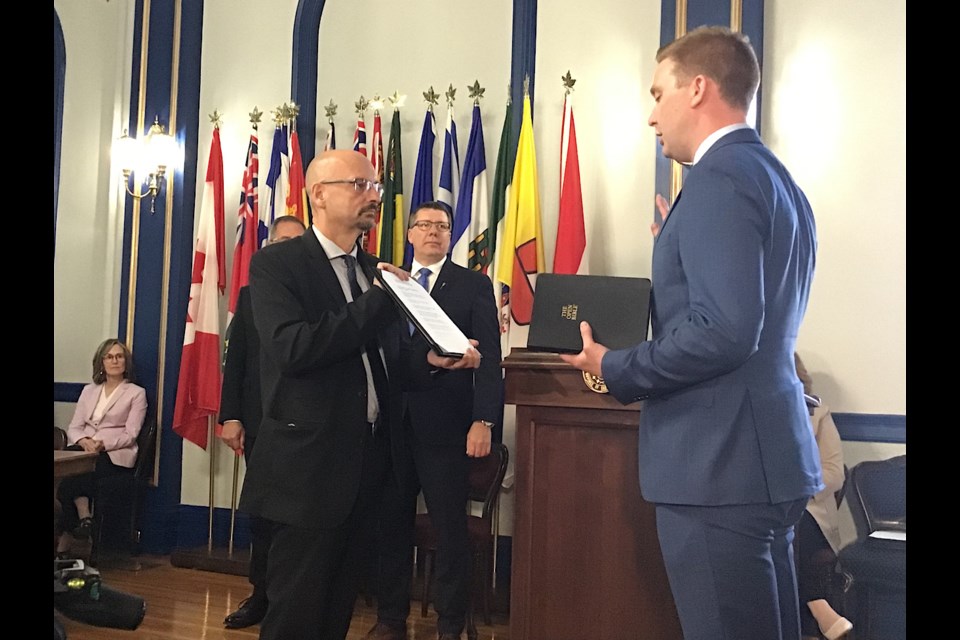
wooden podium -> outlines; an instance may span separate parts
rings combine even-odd
[[[641,498],[638,481],[637,428],[641,404],[622,405],[610,395],[591,390],[582,373],[551,354],[514,349],[503,363],[505,371],[505,403],[516,405],[515,482],[516,496],[512,562],[510,640],[681,640],[682,633],[663,564],[656,532],[654,506]]]

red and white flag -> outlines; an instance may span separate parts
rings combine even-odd
[[[553,273],[564,274],[585,274],[583,256],[586,244],[584,217],[576,135],[571,100],[571,96],[567,95],[565,99],[561,141],[559,217],[553,268]]]
[[[301,220],[307,229],[311,226],[305,183],[305,176],[297,131],[294,130],[290,136],[289,145],[291,156],[289,174],[289,191],[286,201],[286,214],[291,215]]]
[[[258,139],[256,128],[251,135],[248,145],[245,168],[242,180],[242,188],[239,207],[231,279],[231,285],[228,309],[228,323],[235,313],[239,290],[249,283],[249,267],[250,261],[260,244],[258,238],[258,228],[260,224],[258,209]]]
[[[378,109],[374,113],[373,137],[370,160],[373,166],[375,175],[378,182],[382,184],[384,180],[384,161],[381,128],[381,116]],[[379,242],[380,226],[382,218],[383,206],[382,202],[377,214],[375,224],[366,234],[364,245],[364,249],[369,253],[375,255],[379,255]]]
[[[225,258],[223,165],[219,131],[215,127],[213,136],[199,217],[199,226],[193,263],[191,283],[173,422],[174,432],[206,450],[210,418],[215,419],[219,410],[221,383],[221,342],[219,322],[219,299],[226,289]]]

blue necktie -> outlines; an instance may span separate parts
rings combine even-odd
[[[429,292],[428,283],[431,272],[430,268],[422,267],[417,273],[416,281],[426,290]],[[415,331],[415,325],[411,322],[409,325],[409,329],[410,335],[413,335]]]

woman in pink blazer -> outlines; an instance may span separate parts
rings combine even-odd
[[[147,406],[145,390],[134,383],[134,362],[130,350],[119,339],[111,338],[100,344],[92,360],[93,383],[85,386],[78,400],[74,415],[67,429],[69,448],[99,453],[95,471],[85,475],[65,478],[59,487],[58,498],[63,508],[62,521],[64,532],[59,541],[58,552],[63,554],[69,550],[72,537],[82,539],[89,538],[93,524],[90,500],[100,479],[108,476],[133,473],[138,450],[137,437],[144,422]]]

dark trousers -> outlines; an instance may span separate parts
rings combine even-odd
[[[797,585],[792,546],[795,525],[806,507],[807,499],[771,505],[696,506],[656,504],[656,513],[658,535],[669,581],[677,608],[685,640],[799,640],[800,630]]]
[[[404,625],[410,610],[412,562],[417,498],[421,487],[432,524],[437,536],[437,548],[434,568],[435,585],[433,599],[438,618],[438,633],[460,634],[464,627],[469,598],[471,560],[466,515],[468,459],[464,446],[427,446],[408,437],[408,441],[413,440],[411,457],[405,463],[413,465],[418,484],[404,489],[398,486],[395,480],[388,482],[380,512],[378,547],[380,556],[378,578],[378,620],[394,626]]]
[[[256,516],[250,516],[249,522],[251,538],[251,552],[249,568],[249,581],[253,587],[253,593],[255,597],[266,597],[266,577],[268,552],[271,544],[273,532],[276,525],[270,520]],[[257,439],[248,435],[244,441],[244,454],[245,460],[248,466]]]
[[[108,453],[104,451],[100,453],[97,459],[94,472],[82,475],[69,477],[63,479],[58,489],[57,495],[62,507],[62,513],[60,523],[64,531],[71,531],[79,525],[79,516],[74,500],[79,497],[86,497],[91,500],[96,496],[98,482],[103,478],[133,473],[134,469],[115,465],[111,460]]]
[[[808,511],[804,511],[796,528],[796,554],[801,625],[804,635],[815,636],[819,634],[818,624],[807,606],[808,602],[820,599],[830,599],[833,593],[834,569],[837,557],[818,524]]]
[[[383,482],[389,471],[389,439],[369,437],[365,441],[360,486],[354,505],[347,519],[337,527],[329,529],[306,528],[276,522],[268,554],[266,581],[268,605],[267,613],[261,625],[260,640],[343,640],[348,632],[359,585],[364,554],[369,552],[376,522],[376,508],[383,490]]]

